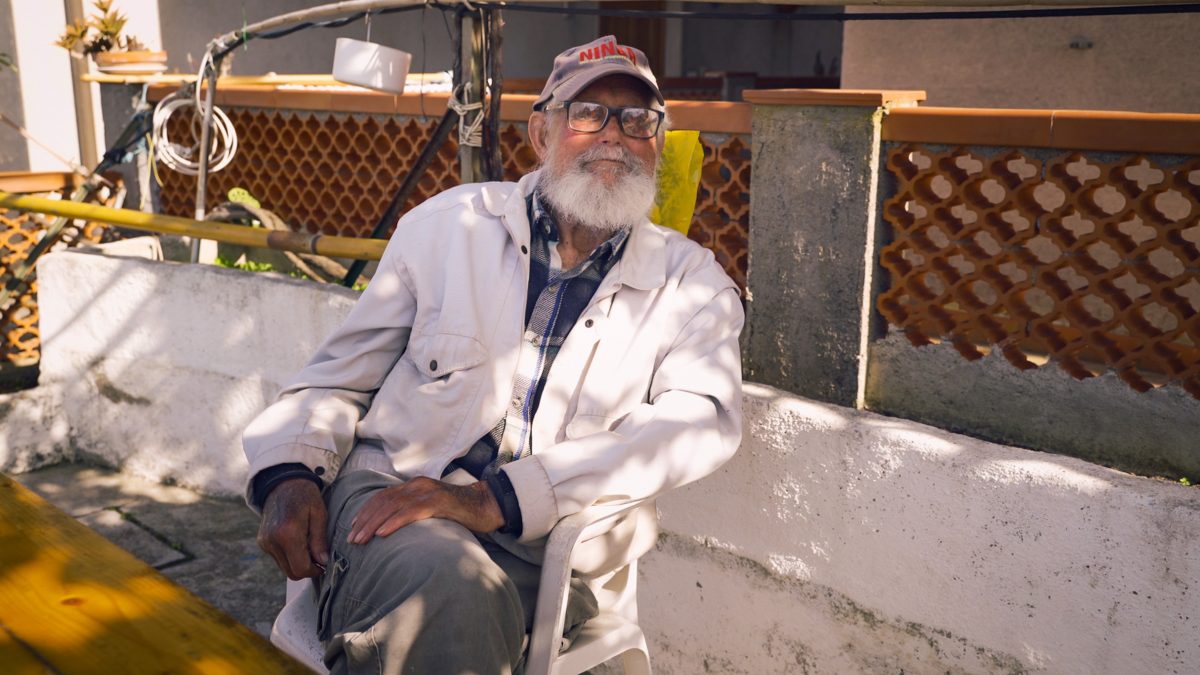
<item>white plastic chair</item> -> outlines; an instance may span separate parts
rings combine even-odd
[[[552,531],[547,543],[525,669],[526,675],[575,675],[619,656],[627,675],[650,675],[651,671],[646,641],[637,619],[636,592],[636,560],[616,573],[614,579],[624,576],[624,585],[615,601],[601,608],[598,616],[589,621],[568,646],[562,637],[571,570],[570,564],[571,554],[578,542],[609,529],[613,522],[643,505],[626,505],[616,507],[597,506],[561,520]],[[274,623],[270,639],[274,645],[322,675],[329,673],[323,663],[324,650],[317,636],[316,599],[312,582],[306,581],[288,581],[286,604]]]

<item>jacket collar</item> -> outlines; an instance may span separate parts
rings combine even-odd
[[[641,290],[650,290],[662,287],[666,280],[666,233],[647,219],[634,226],[625,245],[626,249],[614,270],[618,280],[624,285]]]
[[[641,290],[650,290],[664,286],[666,279],[666,232],[646,219],[634,226],[626,243],[624,252],[609,276],[628,286]],[[511,236],[518,246],[523,245],[528,246],[530,238],[528,217],[525,198],[535,187],[539,171],[534,171],[522,177],[518,183],[487,183],[480,186],[484,208],[492,215],[502,219]]]

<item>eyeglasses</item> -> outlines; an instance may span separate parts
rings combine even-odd
[[[579,133],[595,133],[601,131],[606,125],[610,117],[615,115],[624,134],[633,138],[646,139],[653,137],[657,134],[664,115],[663,111],[640,107],[609,107],[599,103],[580,101],[568,101],[549,105],[544,110],[567,109],[568,128]]]

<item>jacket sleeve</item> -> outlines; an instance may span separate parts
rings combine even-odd
[[[354,443],[356,426],[371,404],[372,398],[407,346],[416,309],[414,292],[393,237],[369,285],[342,325],[327,338],[311,360],[281,391],[276,401],[254,419],[243,433],[243,447],[250,465],[246,499],[253,506],[250,493],[254,476],[265,468],[284,463],[302,463],[328,483],[333,480]]]
[[[545,451],[529,455],[503,467],[517,494],[524,523],[519,542],[530,543],[547,535],[559,520],[601,501],[641,501],[708,475],[733,455],[741,440],[741,369],[738,337],[745,318],[737,291],[722,272],[723,284],[700,284],[689,289],[687,294],[707,297],[673,341],[652,378],[647,403],[640,404],[613,428],[565,441]]]

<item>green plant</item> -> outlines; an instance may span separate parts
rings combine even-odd
[[[249,272],[273,272],[277,271],[272,263],[249,260],[245,262],[240,262],[226,258],[218,255],[214,261],[217,266]],[[286,273],[291,277],[306,280],[312,280],[309,276],[297,270],[291,270]],[[367,288],[368,282],[364,281],[358,281],[352,286],[352,290],[359,292],[363,291]]]
[[[1178,482],[1183,485],[1186,486],[1190,486],[1194,484],[1186,477],[1181,477]]]
[[[121,35],[128,18],[112,8],[113,0],[94,0],[93,5],[97,12],[86,19],[81,19],[69,24],[55,44],[68,50],[76,55],[84,56],[111,51],[137,51],[146,49],[145,45],[133,36]]]
[[[249,260],[245,262],[237,262],[217,255],[215,262],[218,266],[250,272],[270,272],[275,271],[274,267],[271,263]],[[292,276],[308,279],[306,275],[293,271]]]

